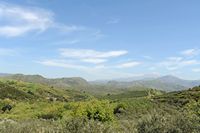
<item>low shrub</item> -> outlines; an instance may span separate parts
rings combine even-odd
[[[196,133],[198,132],[194,125],[193,125],[191,120],[186,116],[182,114],[176,114],[172,115],[166,114],[159,114],[159,112],[154,112],[151,114],[149,114],[142,118],[139,122],[137,126],[137,129],[138,133]]]
[[[113,113],[114,107],[109,101],[105,100],[100,101],[98,100],[90,100],[92,101],[82,102],[76,103],[74,106],[73,112],[73,116],[78,117],[86,117],[90,120],[97,120],[103,122],[109,121],[113,121],[114,119],[114,115]]]
[[[50,120],[55,120],[62,119],[62,114],[56,113],[48,113],[46,114],[42,114],[38,116],[39,119]]]

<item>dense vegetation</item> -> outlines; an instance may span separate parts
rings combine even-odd
[[[50,84],[45,84],[25,82],[18,80],[10,80],[2,79],[0,82],[0,109],[8,105],[12,106],[13,109],[0,112],[0,133],[38,133],[42,132],[47,133],[101,133],[166,133],[200,133],[200,87],[195,87],[185,91],[171,92],[167,93],[153,89],[149,89],[142,87],[137,87],[137,89],[129,88],[126,90],[122,89],[117,93],[114,91],[107,91],[100,94],[102,95],[92,95],[80,89],[74,89],[71,87],[66,89],[57,87]],[[110,87],[105,86],[106,90]],[[100,89],[100,86],[95,87]]]

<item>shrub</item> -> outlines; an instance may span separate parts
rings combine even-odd
[[[38,116],[39,119],[50,120],[57,120],[62,118],[62,114],[56,113],[49,113],[47,114],[42,114]]]
[[[181,114],[170,115],[168,114],[159,114],[159,112],[154,112],[153,114],[149,114],[141,119],[137,126],[138,133],[192,133],[196,132],[196,130],[194,126],[190,120],[185,115]]]
[[[116,133],[116,131],[112,126],[105,123],[100,122],[98,121],[90,120],[83,118],[74,118],[74,119],[66,121],[64,124],[64,126],[62,130],[65,133]]]
[[[119,114],[125,112],[126,106],[125,104],[121,103],[122,104],[118,104],[114,109],[113,113],[115,114]]]
[[[114,108],[109,102],[110,101],[105,100],[101,101],[97,100],[90,100],[92,101],[84,102],[80,102],[74,106],[73,115],[79,117],[87,117],[89,120],[94,119],[92,120],[97,120],[103,122],[110,121],[114,120],[114,116],[113,112]]]

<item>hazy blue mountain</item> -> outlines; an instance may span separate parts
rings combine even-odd
[[[125,82],[129,82],[139,80],[152,80],[160,77],[156,74],[145,74],[143,75],[136,76],[132,77],[124,78],[113,79],[116,81]]]
[[[151,80],[155,79],[159,77],[157,74],[146,74],[142,75],[136,76],[124,78],[118,78],[110,80],[104,80],[106,79],[100,80],[90,81],[90,83],[95,84],[105,84],[111,81],[126,82],[130,82],[138,80]]]
[[[113,81],[106,82],[108,83],[106,84],[110,86],[121,87],[127,87],[127,88],[135,86],[139,86],[151,88],[156,89],[167,91],[172,91],[181,90],[189,88],[200,85],[200,80],[187,80],[181,79],[177,77],[169,75],[165,76],[156,78],[155,77],[147,79],[138,80],[134,80],[130,82]]]
[[[32,75],[14,74],[0,74],[1,76],[0,77],[2,78],[16,80],[28,82],[44,84],[46,85],[53,86],[61,88],[68,88],[77,90],[86,91],[85,90],[93,92],[101,92],[102,90],[107,91],[111,90],[114,91],[124,90],[128,90],[131,88],[141,87],[146,88],[150,88],[167,91],[174,91],[181,90],[189,88],[200,85],[200,80],[187,80],[181,79],[177,77],[169,75],[160,77],[152,76],[154,77],[147,76],[143,76],[143,79],[137,79],[135,80],[132,78],[128,80],[128,79],[124,81],[117,80],[113,80],[109,81],[110,80],[105,80],[89,82],[84,79],[80,77],[64,78],[49,79],[45,78],[40,75]]]
[[[188,87],[192,87],[200,85],[200,80],[186,80],[175,77],[176,76],[166,75],[168,76],[164,76],[157,79],[158,80],[162,82],[167,83],[176,84],[184,86],[188,88]]]
[[[11,74],[4,73],[0,73],[0,77],[10,76],[9,75]]]

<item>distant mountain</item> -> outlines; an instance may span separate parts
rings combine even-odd
[[[200,80],[186,80],[175,77],[176,76],[166,75],[168,76],[164,76],[157,79],[158,80],[162,82],[172,84],[176,84],[181,85],[187,87],[187,88],[192,87],[199,85],[200,85]]]
[[[186,87],[179,85],[174,84],[170,84],[158,81],[159,80],[148,80],[146,81],[142,80],[138,80],[140,81],[124,82],[111,81],[107,83],[108,86],[112,86],[120,88],[129,88],[133,87],[138,86],[146,88],[150,88],[166,91],[170,91],[179,90],[186,89]]]
[[[146,74],[142,75],[136,76],[124,78],[118,78],[110,80],[100,80],[90,81],[90,83],[95,84],[105,84],[111,81],[125,82],[129,82],[139,80],[151,80],[155,79],[159,77],[157,74]]]
[[[2,77],[10,75],[11,74],[4,73],[0,73],[0,77]]]
[[[50,87],[61,88],[59,89],[73,90],[90,93],[93,94],[98,95],[102,95],[110,93],[117,94],[122,93],[128,91],[139,90],[143,90],[148,89],[141,86],[132,86],[129,88],[126,87],[126,85],[120,86],[119,86],[117,81],[116,85],[104,83],[97,83],[99,84],[91,83],[88,82],[84,79],[79,77],[65,78],[47,79],[40,75],[30,75],[16,74],[12,74],[14,75],[10,75],[2,77],[1,78],[1,79],[12,80],[27,82],[40,84],[44,85],[48,85]]]
[[[136,86],[140,86],[148,88],[159,89],[157,90],[172,91],[183,90],[189,88],[200,85],[200,80],[185,80],[175,77],[176,76],[167,75],[162,77],[150,79],[134,80],[130,82],[111,81],[107,82],[108,87],[109,86],[122,87],[126,87],[128,88]]]
[[[164,82],[174,82],[175,81],[176,82],[181,80],[181,81],[183,80],[179,78],[172,75],[165,75],[167,76],[158,77],[157,79]]]
[[[86,88],[90,86],[90,84],[84,79],[79,77],[65,78],[48,79],[43,77],[40,75],[31,75],[15,74],[11,74],[13,75],[2,76],[1,78],[5,79],[21,81],[27,82],[36,83],[52,86],[58,87],[61,88],[75,89],[79,90],[83,89],[81,90],[88,89]]]
[[[156,74],[145,74],[143,75],[136,76],[132,77],[124,78],[113,79],[116,81],[125,82],[129,82],[139,80],[152,80],[160,77]]]
[[[103,93],[102,91],[106,92],[104,93],[111,92],[116,92],[130,90],[135,90],[135,88],[149,88],[161,90],[166,91],[175,91],[187,89],[196,86],[200,85],[200,80],[186,80],[170,75],[160,77],[152,76],[154,77],[147,76],[143,76],[144,79],[131,80],[131,79],[125,81],[115,80],[108,81],[106,80],[89,82],[84,79],[80,77],[64,78],[49,79],[45,78],[40,75],[33,75],[13,74],[0,74],[0,78],[21,81],[34,83],[38,83],[54,87],[61,88],[71,89],[79,91],[85,91],[93,93]]]
[[[48,79],[45,78],[40,75],[30,75],[16,74],[11,74],[7,76],[5,76],[2,78],[8,79],[22,81],[26,82],[39,83],[44,84],[48,83]]]

